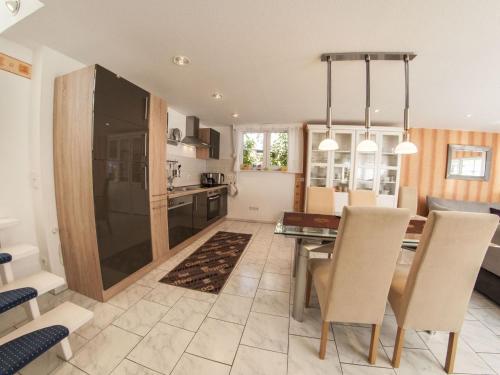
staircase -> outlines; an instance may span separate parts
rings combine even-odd
[[[38,247],[28,244],[20,244],[18,245],[0,247],[0,277],[2,284],[0,288],[0,321],[2,318],[2,314],[18,306],[24,307],[30,320],[29,322],[0,338],[0,375],[7,375],[14,374],[39,356],[53,347],[57,346],[59,356],[66,360],[72,358],[72,352],[68,338],[70,334],[92,319],[93,313],[68,301],[41,315],[37,298],[55,289],[65,285],[65,280],[61,277],[45,271],[41,271],[26,277],[15,279],[12,265],[29,257],[38,256],[39,252]],[[18,224],[19,220],[12,218],[0,218],[0,232]]]

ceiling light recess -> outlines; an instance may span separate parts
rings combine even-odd
[[[17,15],[20,9],[21,5],[21,0],[5,0],[5,5],[9,11],[13,16]]]
[[[189,65],[191,61],[190,60],[187,56],[178,55],[173,57],[173,63],[179,66],[185,66]]]
[[[319,151],[333,151],[338,149],[339,147],[334,135],[331,124],[332,120],[331,93],[331,85],[332,77],[331,79],[332,66],[332,61],[329,57],[326,61],[327,61],[327,97],[326,120],[326,124],[327,130],[326,137],[320,143],[318,147]]]
[[[232,113],[231,116],[233,118],[239,118],[239,114],[237,113]]]
[[[404,59],[405,83],[405,98],[404,121],[404,127],[403,140],[396,147],[394,151],[396,154],[403,155],[414,154],[418,152],[418,149],[416,145],[410,141],[410,136],[409,131],[410,127],[409,122],[409,63],[410,57],[407,55],[405,55],[403,61]]]
[[[217,92],[216,92],[212,94],[212,98],[215,100],[222,100],[223,97],[221,93]]]

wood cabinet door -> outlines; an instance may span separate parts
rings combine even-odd
[[[167,105],[166,101],[156,96],[151,95],[149,111],[149,167],[150,199],[155,200],[161,196],[166,196],[167,192],[166,169],[166,153],[167,131]]]
[[[167,199],[162,199],[151,203],[151,228],[153,252],[153,259],[156,260],[161,258],[167,254],[169,250],[168,235],[168,206]]]

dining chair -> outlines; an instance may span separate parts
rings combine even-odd
[[[395,314],[398,327],[392,361],[393,367],[399,368],[405,332],[408,329],[450,332],[445,367],[447,373],[453,372],[454,362],[459,334],[478,273],[488,247],[498,224],[498,216],[484,213],[479,213],[444,211],[431,211],[411,265],[397,265],[389,293],[389,302]]]
[[[397,208],[408,208],[410,211],[412,216],[416,216],[417,214],[418,198],[417,191],[416,187],[404,186],[400,186],[398,195],[398,199]]]
[[[307,188],[307,192],[306,213],[324,214],[331,215],[335,214],[334,193],[334,189],[326,187],[318,187],[312,186]]]
[[[376,206],[376,195],[374,191],[370,190],[350,190],[348,194],[348,206],[356,206],[371,207]]]
[[[309,259],[306,292],[306,307],[309,303],[312,285],[314,285],[320,305],[322,324],[319,357],[324,360],[330,322],[361,323],[373,325],[368,360],[373,365],[376,360],[380,328],[384,315],[388,293],[401,246],[410,218],[409,210],[383,207],[346,207],[343,211],[334,248],[332,259]]]

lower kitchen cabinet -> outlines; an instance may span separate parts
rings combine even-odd
[[[193,198],[194,199],[193,208],[193,230],[194,234],[199,232],[204,229],[207,225],[207,192],[200,192],[202,193],[195,194]]]

